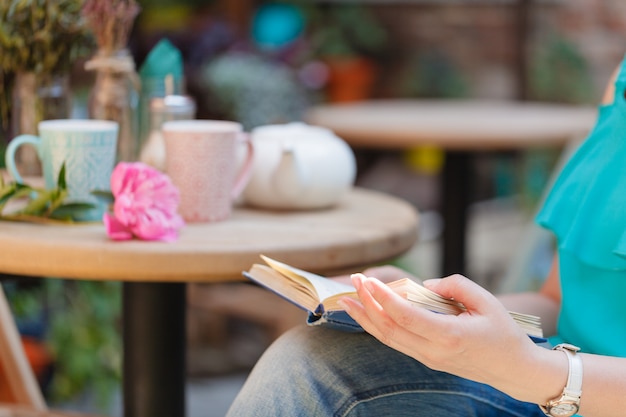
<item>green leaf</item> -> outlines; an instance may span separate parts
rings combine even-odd
[[[95,208],[95,204],[85,203],[80,203],[72,203],[64,204],[60,205],[54,210],[50,212],[49,217],[53,219],[70,221],[77,219],[81,215],[94,208]]]
[[[12,184],[7,186],[3,186],[0,190],[0,205],[4,204],[7,201],[14,196],[17,191],[17,190],[14,184]]]
[[[4,206],[11,198],[17,198],[24,197],[30,194],[34,190],[28,186],[21,184],[15,183],[7,186],[0,190],[0,208]]]
[[[114,201],[114,197],[111,191],[105,190],[95,190],[90,193],[94,196],[100,201],[107,204],[112,204]]]
[[[18,212],[22,214],[33,215],[42,215],[46,210],[52,198],[53,191],[40,191],[36,197],[28,203],[24,208]]]
[[[65,189],[57,188],[53,190],[52,189],[50,202],[46,211],[45,215],[49,215],[52,212],[63,203],[67,196],[69,192]]]
[[[24,184],[15,182],[7,184],[0,183],[0,220],[21,221],[40,223],[52,223],[80,221],[85,218],[88,211],[96,207],[96,204],[85,202],[79,202],[65,203],[69,193],[66,183],[66,167],[64,162],[59,172],[56,189],[48,190],[41,188],[34,188]],[[21,208],[9,213],[2,213],[2,210],[8,201],[19,197],[31,197]],[[101,201],[113,203],[114,199],[110,191],[97,190],[92,193]]]
[[[61,190],[65,190],[67,189],[66,178],[66,166],[64,161],[59,172],[57,182],[57,187]]]

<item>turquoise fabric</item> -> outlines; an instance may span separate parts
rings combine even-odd
[[[585,352],[626,357],[626,241],[626,97],[626,57],[616,82],[616,91],[613,104],[600,106],[596,124],[589,136],[562,170],[536,220],[541,225],[549,229],[555,234],[558,246],[562,293],[562,306],[557,329],[558,335],[550,340],[555,343],[565,341],[580,346]]]

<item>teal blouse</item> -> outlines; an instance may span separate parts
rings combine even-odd
[[[614,103],[600,107],[597,121],[589,136],[564,167],[536,220],[540,224],[553,232],[557,240],[562,293],[562,305],[557,327],[557,335],[551,338],[552,343],[568,342],[579,346],[586,352],[606,355],[626,357],[626,97],[626,57],[616,82]]]

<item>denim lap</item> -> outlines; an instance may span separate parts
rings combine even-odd
[[[326,329],[301,326],[291,330],[281,337],[266,351],[253,370],[227,415],[233,417],[259,416],[285,417],[308,416],[358,417],[390,416],[397,417],[447,417],[454,416],[473,417],[540,417],[544,415],[536,405],[518,401],[488,386],[429,369],[417,361],[382,344],[369,335],[362,333],[347,333]]]

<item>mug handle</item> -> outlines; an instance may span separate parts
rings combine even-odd
[[[19,173],[15,161],[15,154],[20,146],[26,144],[31,144],[36,148],[38,156],[40,153],[41,140],[38,136],[25,134],[16,137],[10,141],[5,153],[5,164],[7,169],[16,182],[20,183],[24,182],[22,177]]]
[[[243,192],[251,177],[254,158],[254,147],[252,143],[251,136],[247,133],[243,133],[239,139],[241,141],[245,142],[247,147],[247,154],[234,183],[231,193],[231,200],[235,200]]]

